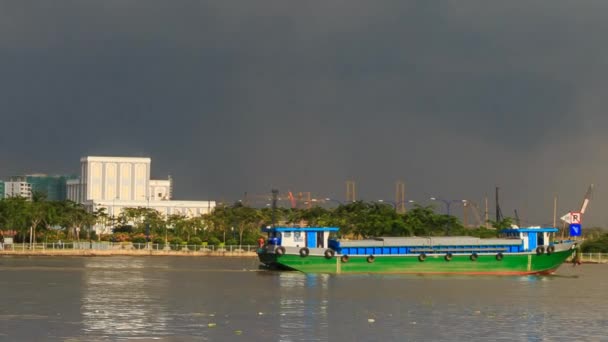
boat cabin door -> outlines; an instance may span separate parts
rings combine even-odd
[[[538,233],[536,232],[531,232],[529,233],[528,234],[528,249],[532,251],[533,251],[537,248],[538,244]]]
[[[317,246],[317,236],[316,232],[307,232],[306,241],[306,247],[311,248],[316,248]]]
[[[547,233],[541,233],[543,234],[538,234],[538,241],[537,245],[540,246],[544,246],[546,244],[545,241],[545,234]]]

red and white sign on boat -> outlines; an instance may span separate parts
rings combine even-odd
[[[582,220],[582,214],[579,212],[570,212],[565,215],[561,217],[561,220],[569,224],[580,224]]]
[[[574,224],[580,224],[581,222],[582,216],[580,212],[572,212],[570,213],[571,219],[571,223]]]

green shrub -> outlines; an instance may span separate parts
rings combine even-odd
[[[192,238],[188,241],[189,246],[190,245],[201,245],[202,241],[199,237],[194,237]]]
[[[131,238],[131,242],[132,242],[134,248],[139,249],[147,248],[146,247],[147,240],[145,236],[140,235],[136,235]]]
[[[584,242],[581,247],[581,251],[584,253],[608,253],[608,233],[594,239],[591,239]]]
[[[169,242],[170,248],[173,250],[178,250],[181,248],[180,245],[182,243],[182,239],[178,237],[174,237],[169,240]]]
[[[214,246],[218,246],[220,244],[220,240],[218,238],[214,237],[210,237],[208,243],[210,245]]]
[[[258,238],[247,237],[243,239],[242,244],[245,245],[257,245],[257,240]]]
[[[238,245],[238,241],[235,239],[231,238],[226,241],[226,245]]]
[[[136,236],[131,238],[131,242],[136,243],[143,243],[145,244],[147,242],[145,237],[141,236]]]
[[[165,239],[162,237],[156,237],[153,239],[153,243],[156,244],[164,245],[165,243]]]

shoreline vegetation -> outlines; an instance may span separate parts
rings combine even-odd
[[[497,237],[501,229],[512,227],[514,220],[508,217],[496,222],[492,221],[462,222],[456,216],[440,213],[435,206],[414,204],[411,208],[399,210],[399,203],[357,201],[346,203],[335,201],[310,204],[302,208],[268,207],[256,208],[238,201],[232,204],[219,204],[212,212],[198,216],[189,216],[182,213],[166,216],[150,207],[123,208],[119,213],[109,212],[103,206],[90,211],[83,205],[69,201],[48,201],[44,193],[34,193],[31,201],[21,197],[0,198],[0,243],[26,245],[19,253],[33,253],[37,255],[50,246],[61,244],[76,246],[67,248],[82,250],[106,250],[103,244],[121,244],[137,246],[132,250],[123,248],[100,252],[87,251],[69,252],[74,254],[99,253],[113,255],[144,255],[150,251],[142,251],[141,245],[161,246],[152,254],[161,253],[174,254],[194,252],[205,255],[210,253],[214,255],[230,246],[256,246],[266,238],[259,228],[274,224],[293,227],[318,226],[340,227],[336,237],[356,240],[381,236],[473,236],[481,238]],[[608,233],[602,228],[585,228],[581,253],[608,253]],[[565,226],[553,238],[557,240],[569,237]]]

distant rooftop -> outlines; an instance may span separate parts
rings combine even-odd
[[[150,163],[152,158],[148,157],[136,157],[114,156],[84,156],[82,157],[81,158],[81,162],[88,161],[102,161],[135,162],[145,162]]]

